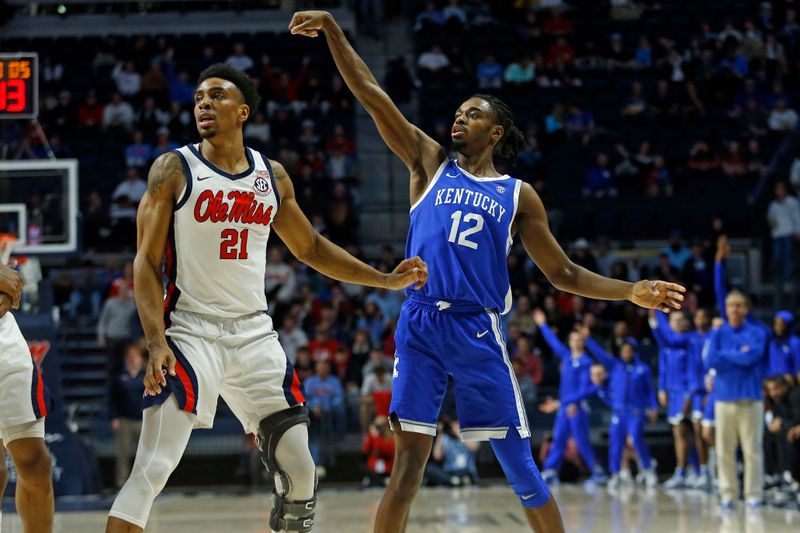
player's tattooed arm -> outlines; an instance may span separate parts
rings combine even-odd
[[[166,366],[169,372],[174,374],[175,358],[167,344],[164,328],[163,310],[164,302],[164,291],[162,279],[162,261],[172,216],[177,197],[185,182],[180,156],[172,152],[168,152],[156,159],[151,168],[148,177],[148,189],[141,201],[137,213],[137,252],[134,261],[134,285],[136,305],[146,338],[149,356],[144,385],[149,393],[157,394],[167,382],[162,373],[162,366]]]
[[[412,181],[419,181],[419,187],[412,185],[412,204],[415,196],[420,196],[447,154],[441,145],[407,120],[381,86],[366,64],[359,56],[353,48],[331,14],[323,11],[303,11],[294,14],[289,27],[293,34],[309,37],[317,37],[319,31],[323,31],[337,68],[351,91],[372,117],[383,139],[391,150],[401,159],[411,172]]]
[[[323,274],[339,281],[396,290],[412,285],[420,289],[427,281],[428,276],[427,265],[418,257],[410,258],[403,261],[390,273],[383,273],[356,258],[317,232],[299,207],[291,180],[283,166],[279,162],[271,161],[280,200],[280,206],[273,222],[274,230],[294,256],[301,261]]]
[[[570,260],[558,243],[550,230],[544,205],[535,190],[528,183],[523,183],[521,188],[518,214],[514,224],[520,235],[523,245],[530,256],[552,284],[558,289],[585,297],[604,300],[629,300],[642,307],[657,308],[667,312],[673,308],[679,309],[683,300],[684,288],[680,285],[658,281],[644,280],[634,283],[608,278],[589,271]]]

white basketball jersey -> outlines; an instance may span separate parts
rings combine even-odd
[[[169,328],[171,311],[176,309],[228,318],[237,317],[267,310],[267,303],[264,289],[267,246],[272,221],[276,215],[280,203],[271,167],[266,157],[250,148],[245,148],[249,168],[235,176],[218,168],[204,158],[196,144],[184,146],[176,151],[182,159],[186,176],[186,186],[175,209],[167,243],[165,271],[168,281],[165,303],[165,324]]]

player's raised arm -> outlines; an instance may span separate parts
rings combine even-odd
[[[516,224],[523,244],[527,252],[554,286],[561,290],[591,298],[605,300],[628,300],[642,307],[660,309],[665,312],[680,308],[685,288],[679,285],[662,281],[643,280],[636,283],[630,283],[601,276],[571,262],[550,231],[544,207],[538,195],[529,184],[523,183],[520,193],[519,208]]]
[[[412,173],[412,179],[416,177],[423,178],[425,186],[447,154],[439,144],[407,120],[388,96],[362,59],[357,54],[330,13],[322,11],[301,11],[293,15],[289,28],[293,34],[316,38],[319,31],[323,31],[337,67],[344,80],[355,96],[373,118],[383,139],[389,147],[404,163]]]
[[[140,203],[137,214],[137,251],[134,261],[134,283],[136,304],[146,339],[149,358],[145,379],[145,386],[149,393],[158,394],[166,381],[161,370],[164,364],[174,376],[175,356],[168,347],[164,329],[164,289],[162,279],[162,261],[176,198],[185,181],[182,165],[178,155],[172,152],[167,152],[155,160],[149,172],[147,190]]]
[[[392,273],[384,274],[354,257],[318,233],[313,227],[298,205],[291,180],[281,163],[271,161],[280,199],[280,207],[273,223],[273,228],[295,257],[324,275],[340,281],[395,290],[414,284],[416,288],[421,288],[427,281],[428,276],[427,265],[418,257],[406,259],[399,264]]]

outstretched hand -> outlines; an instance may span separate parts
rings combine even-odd
[[[415,289],[419,289],[423,287],[428,279],[428,270],[427,265],[420,257],[416,256],[404,260],[394,269],[392,273],[387,275],[385,288],[393,290],[399,290],[413,284]]]
[[[673,309],[680,309],[686,290],[683,286],[673,283],[662,281],[657,281],[643,280],[634,284],[630,301],[642,307],[652,309],[658,309],[668,314]]]
[[[718,263],[722,261],[731,253],[731,248],[728,242],[727,236],[723,234],[718,237],[717,242],[717,249],[715,255],[715,259]]]
[[[535,323],[539,326],[543,326],[546,322],[546,315],[541,309],[537,308],[533,310],[533,316]]]
[[[291,34],[296,35],[300,35],[313,38],[318,36],[319,32],[323,27],[325,19],[331,15],[327,12],[323,11],[301,11],[295,13],[290,21],[289,28]]]

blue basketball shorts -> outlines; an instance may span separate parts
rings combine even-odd
[[[494,311],[484,309],[475,304],[448,302],[414,296],[404,303],[396,329],[396,351],[394,365],[391,413],[397,417],[402,430],[432,435],[436,435],[436,425],[449,376],[453,378],[457,412],[463,440],[505,439],[509,429],[516,430],[521,438],[530,437],[530,430],[522,399],[509,357],[499,315]]]

